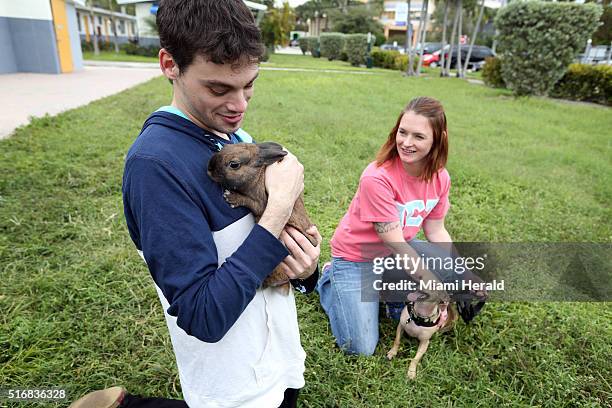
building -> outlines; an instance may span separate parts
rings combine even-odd
[[[381,23],[384,27],[384,32],[385,38],[401,35],[406,36],[407,24],[408,6],[406,0],[385,0],[384,7],[380,20]],[[410,7],[410,19],[412,23],[413,30],[417,31],[420,24],[421,9],[423,5],[423,0],[412,0]],[[435,10],[435,6],[434,1],[429,1],[427,9],[428,21],[426,30],[431,30],[431,16]]]
[[[159,45],[159,38],[156,32],[150,29],[152,21],[154,23],[159,1],[133,0],[117,0],[117,4],[121,5],[134,4],[135,6],[135,14],[137,31],[136,35],[138,39],[139,44],[144,46],[153,45]],[[265,13],[267,6],[247,0],[243,0],[246,5],[252,10],[256,18],[258,25]]]
[[[137,17],[125,13],[125,7],[122,7],[121,11],[117,12],[95,7],[91,8],[84,5],[76,4],[76,15],[79,34],[81,41],[90,42],[95,30],[100,41],[110,43],[114,41],[114,33],[112,27],[112,23],[114,20],[118,43],[122,44],[132,40],[136,40],[138,35],[137,24]],[[93,23],[92,20],[92,13],[93,15]]]
[[[82,69],[83,64],[75,6],[84,4],[84,0],[30,0],[8,1],[2,0],[0,4],[0,60],[0,73],[28,72],[60,74]]]

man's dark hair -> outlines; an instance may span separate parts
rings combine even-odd
[[[159,33],[161,47],[166,49],[172,56],[180,70],[186,70],[198,54],[207,60],[220,64],[228,63],[233,64],[245,58],[253,60],[258,60],[262,57],[264,50],[261,40],[260,32],[254,21],[252,13],[242,0],[162,0],[159,5],[156,21]]]

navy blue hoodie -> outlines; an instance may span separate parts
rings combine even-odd
[[[288,254],[284,244],[257,223],[239,248],[219,266],[213,233],[230,227],[250,212],[244,208],[231,208],[223,198],[222,188],[208,177],[206,170],[211,155],[223,144],[231,143],[199,127],[189,120],[169,112],[157,111],[147,119],[140,134],[130,149],[126,159],[123,181],[123,198],[125,215],[130,235],[138,250],[142,251],[153,279],[170,305],[167,313],[177,318],[177,323],[186,333],[206,342],[218,342],[235,322],[254,296],[256,290],[267,276]],[[303,282],[291,282],[302,292],[311,291],[318,277],[316,273]]]

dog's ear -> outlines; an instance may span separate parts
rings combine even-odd
[[[282,160],[282,158],[288,154],[287,151],[283,150],[283,147],[279,144],[271,142],[264,142],[266,143],[257,144],[258,150],[258,165],[262,165],[266,166]]]

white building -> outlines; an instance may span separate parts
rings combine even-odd
[[[68,73],[82,68],[82,57],[75,6],[84,4],[84,0],[22,0],[16,1],[0,0],[0,7],[0,69],[0,73],[28,72],[47,73]]]
[[[119,12],[111,12],[111,10],[94,7],[91,9],[83,4],[81,5],[76,5],[76,11],[78,30],[81,40],[90,42],[95,30],[96,34],[98,35],[99,41],[109,43],[113,42],[114,33],[112,29],[112,22],[114,19],[118,42],[122,44],[137,38],[137,17],[125,13],[125,7]],[[91,16],[93,10],[93,23]]]
[[[135,6],[137,33],[139,44],[144,46],[151,45],[159,45],[159,39],[158,35],[150,30],[150,25],[146,20],[152,20],[154,21],[158,6],[159,1],[133,0],[117,0],[117,4],[121,5],[134,4]],[[267,6],[247,0],[243,0],[246,5],[252,10],[256,18],[258,24],[264,16]]]

